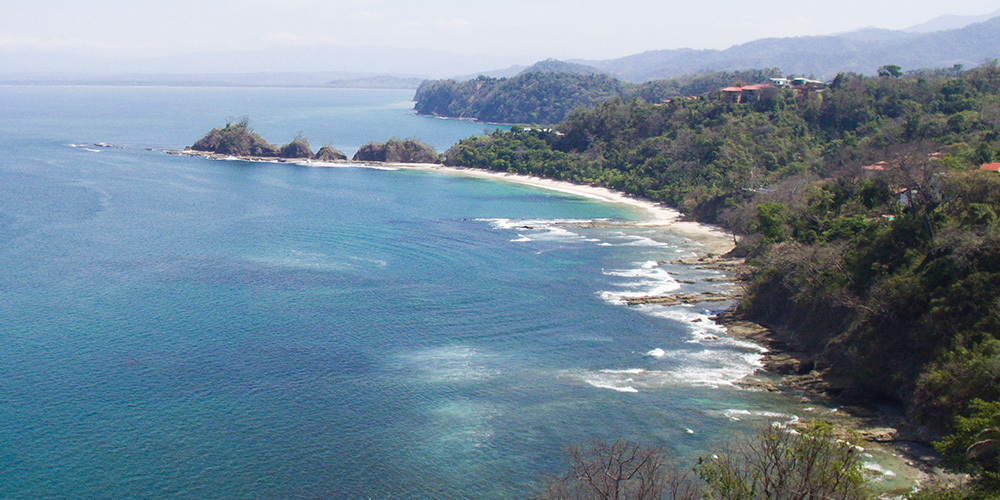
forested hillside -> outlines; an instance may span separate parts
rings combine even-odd
[[[605,100],[622,95],[621,83],[606,75],[538,72],[522,74],[515,77],[495,79],[483,76],[473,80],[461,83],[450,80],[428,81],[420,85],[415,96],[415,109],[419,114],[460,118],[469,118],[481,121],[501,123],[550,123],[562,120],[577,107],[592,107]]]
[[[492,78],[483,76],[467,81],[442,80],[424,81],[414,96],[416,113],[425,115],[472,119],[485,122],[550,124],[563,121],[577,108],[592,109],[598,104],[614,97],[627,99],[636,97],[651,103],[658,103],[672,97],[698,95],[738,82],[743,84],[764,83],[771,77],[781,76],[778,69],[752,70],[698,74],[637,84],[619,81],[607,75],[587,72],[583,69],[569,67],[564,63],[549,60],[538,64],[512,78]]]
[[[979,169],[985,162],[1000,161],[1000,68],[994,63],[955,75],[896,76],[897,71],[884,71],[880,78],[841,73],[824,91],[772,90],[749,102],[731,103],[716,99],[676,100],[664,105],[614,98],[589,111],[579,110],[553,129],[519,127],[461,141],[445,153],[445,164],[485,168],[602,185],[669,203],[701,220],[723,223],[742,238],[736,252],[749,258],[756,271],[739,311],[748,317],[791,332],[793,345],[813,354],[818,368],[848,393],[899,401],[912,421],[941,436],[955,429],[956,418],[986,408],[995,408],[994,421],[1000,419],[1000,305],[1000,173]]]

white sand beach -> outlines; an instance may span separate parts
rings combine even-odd
[[[722,255],[733,249],[734,245],[733,236],[721,227],[681,220],[681,213],[674,209],[653,201],[635,197],[603,187],[578,184],[562,181],[479,169],[443,166],[438,164],[420,164],[391,163],[383,165],[396,168],[420,170],[473,178],[495,180],[526,185],[616,204],[626,205],[644,211],[646,219],[635,223],[640,226],[661,227],[669,227],[671,231],[698,243],[704,247],[707,254]]]

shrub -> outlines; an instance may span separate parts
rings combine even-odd
[[[795,433],[773,426],[762,428],[755,436],[735,440],[720,454],[700,459],[695,469],[705,484],[706,498],[725,500],[763,499],[778,500],[805,498],[839,499],[844,500],[869,498],[861,469],[862,461],[861,453],[850,443],[834,439],[831,427],[825,424],[815,424],[800,433]]]

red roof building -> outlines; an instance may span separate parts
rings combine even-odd
[[[1000,172],[1000,163],[986,163],[981,166],[981,170],[985,170],[997,172]]]
[[[770,84],[755,84],[746,86],[733,86],[722,88],[721,93],[723,99],[729,102],[738,103],[746,101],[754,101],[760,99],[760,90],[775,87]]]

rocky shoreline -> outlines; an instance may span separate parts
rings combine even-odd
[[[851,391],[849,380],[833,375],[829,369],[818,366],[815,354],[794,349],[786,332],[776,331],[741,317],[731,310],[712,319],[725,328],[731,337],[748,340],[769,350],[763,357],[764,371],[771,376],[751,375],[737,384],[748,390],[784,391],[837,409],[833,416],[820,419],[834,427],[835,434],[846,440],[860,440],[868,446],[883,446],[902,459],[914,473],[916,489],[963,483],[969,479],[967,475],[949,473],[942,468],[940,455],[933,449],[925,431],[914,426],[905,419],[902,411],[893,405],[856,397]],[[808,424],[804,419],[799,425]]]
[[[176,155],[196,157],[218,160],[240,160],[253,162],[270,163],[286,163],[293,164],[307,162],[337,163],[348,164],[353,164],[360,163],[347,160],[319,160],[304,158],[292,158],[273,156],[251,156],[224,154],[205,151],[201,151],[188,148],[181,150],[160,150],[164,153],[171,155]]]
[[[818,363],[817,354],[796,349],[788,332],[772,329],[747,319],[733,309],[711,318],[725,328],[731,337],[749,341],[767,349],[763,357],[764,372],[746,377],[736,384],[747,390],[789,393],[836,409],[832,416],[820,419],[834,426],[835,432],[845,439],[859,439],[872,446],[883,446],[904,459],[907,466],[913,470],[918,487],[922,488],[934,484],[956,483],[965,480],[965,476],[947,473],[940,467],[940,457],[931,447],[924,431],[907,422],[900,410],[890,405],[857,397],[848,379],[834,375],[831,370]],[[688,265],[698,269],[724,270],[726,276],[706,280],[733,283],[729,291],[640,297],[633,297],[626,300],[627,305],[657,304],[666,305],[729,301],[739,301],[744,294],[740,283],[750,274],[744,260],[709,254],[700,258],[661,262]],[[804,419],[799,425],[808,424]]]

